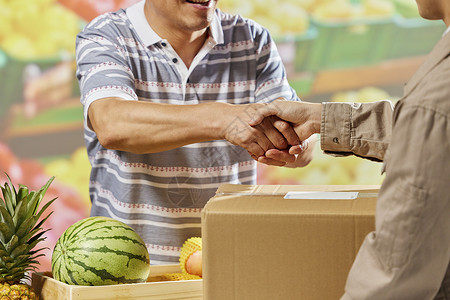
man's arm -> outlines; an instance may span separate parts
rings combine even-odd
[[[248,126],[247,121],[262,104],[251,104],[243,106],[220,103],[213,103],[194,105],[172,105],[139,101],[135,89],[136,80],[121,46],[116,42],[116,38],[106,31],[100,37],[101,31],[88,29],[79,35],[77,39],[77,76],[79,80],[82,96],[81,101],[84,106],[86,120],[90,128],[94,130],[101,144],[107,148],[138,153],[146,153],[157,152],[175,148],[192,143],[217,139],[226,139],[232,143],[244,147],[255,159],[269,149],[275,147],[283,149],[299,140],[293,131],[288,125],[277,129],[277,125],[267,120],[254,128]]]
[[[236,145],[243,147],[255,156],[261,156],[269,149],[276,147],[281,149],[286,148],[288,143],[299,140],[290,126],[277,126],[278,121],[274,126],[272,121],[266,120],[257,127],[252,127],[247,124],[250,119],[264,111],[265,104],[234,105],[222,103],[211,103],[191,105],[174,105],[124,100],[117,98],[105,98],[93,101],[88,110],[88,117],[91,127],[96,133],[101,144],[106,148],[137,153],[152,153],[177,148],[188,144],[205,141],[225,139]],[[284,135],[290,140],[285,141]]]
[[[300,140],[304,141],[313,134],[321,133],[321,147],[326,153],[340,156],[352,154],[381,161],[383,159],[391,138],[392,116],[393,108],[390,101],[380,101],[369,103],[321,103],[295,102],[282,100],[278,100],[270,104],[270,108],[266,109],[265,116],[275,115],[284,120],[291,123]],[[265,156],[273,160],[292,162],[285,152],[270,150]],[[300,154],[303,150],[298,146],[289,148],[289,154]],[[263,118],[251,120],[250,125],[258,124]]]

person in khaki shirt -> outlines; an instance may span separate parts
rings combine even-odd
[[[386,176],[380,190],[376,211],[375,231],[368,234],[360,249],[348,276],[344,294],[340,300],[403,300],[450,299],[450,82],[450,27],[405,87],[404,96],[393,108],[389,100],[370,103],[325,103],[321,104],[278,100],[267,106],[265,116],[274,115],[292,123],[300,139],[304,140],[313,134],[320,133],[322,150],[333,155],[354,155],[382,161]],[[450,0],[417,0],[419,11],[425,19],[443,19],[446,25],[450,26]],[[288,151],[270,150],[258,161],[265,163],[291,161],[299,149],[296,145]],[[257,125],[263,119],[255,118],[250,124]]]

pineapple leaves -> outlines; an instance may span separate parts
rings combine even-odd
[[[6,245],[6,247],[5,247],[7,252],[10,253],[11,253],[12,250],[16,248],[19,242],[19,238],[15,235],[13,235],[13,236]]]
[[[51,229],[47,229],[47,230],[41,232],[35,235],[29,239],[27,243],[30,244],[35,242],[33,241],[37,241],[36,240],[41,238],[42,235],[46,233],[46,232],[50,230]],[[39,229],[41,228],[37,229],[37,230],[41,230]]]
[[[0,206],[1,222],[5,223],[9,228],[11,232],[14,232],[14,226],[13,221],[10,214],[6,208],[2,206]]]
[[[15,209],[13,217],[13,221],[15,229],[17,230],[20,225],[24,220],[26,216],[25,215],[27,207],[27,206],[24,200],[22,199],[20,200],[19,200],[18,204]]]
[[[4,205],[0,206],[7,209],[8,213],[10,213],[14,211],[14,209],[12,206],[12,195],[11,190],[8,184],[6,182],[4,187],[1,187],[4,200]]]
[[[16,195],[17,195],[15,188],[8,174],[6,174],[7,178],[8,178],[9,184],[7,183],[5,183],[4,189],[5,189],[7,196],[5,196],[5,193],[3,193],[5,198],[6,199],[4,199],[9,212],[12,215],[14,211],[14,209],[17,203]],[[12,187],[12,191],[11,189]],[[8,200],[9,198],[9,202]]]
[[[28,278],[26,272],[36,270],[39,263],[37,259],[42,256],[46,256],[41,251],[48,248],[35,249],[37,244],[47,239],[44,234],[50,229],[43,230],[42,226],[52,213],[48,213],[44,218],[43,214],[48,208],[57,198],[51,200],[41,206],[44,196],[55,177],[51,177],[38,191],[31,191],[24,184],[20,184],[17,191],[11,181],[7,173],[8,181],[4,186],[0,186],[3,197],[0,201],[0,273],[8,276],[0,276],[0,280],[14,281],[18,281]]]
[[[6,189],[6,184],[5,182],[5,187],[1,186],[0,186],[2,193],[3,197],[2,200],[4,201],[0,201],[0,205],[1,207],[5,207],[6,209],[6,200],[8,199],[9,195]]]
[[[36,221],[40,218],[43,213],[57,198],[55,198],[51,200],[44,205],[39,212],[35,215],[36,219]],[[41,226],[45,220],[49,217],[51,213],[44,219],[44,220],[40,222],[37,226]]]
[[[22,244],[18,246],[10,253],[11,258],[15,259],[17,257],[21,255],[26,252],[28,245],[26,244]]]
[[[11,238],[13,234],[13,233],[10,229],[10,227],[6,224],[2,222],[0,224],[0,240],[2,244],[6,244]]]
[[[42,199],[47,190],[54,179],[56,177],[52,176],[47,182],[37,193],[32,192],[28,197],[29,201],[28,202],[27,212],[28,211],[27,217],[28,217],[35,214]]]
[[[19,199],[19,201],[23,199],[28,196],[29,192],[28,188],[25,186],[21,184],[19,184],[19,191],[17,193],[17,199]]]
[[[36,222],[34,216],[32,216],[27,219],[21,224],[20,225],[16,232],[16,235],[22,239],[23,236],[27,234],[34,225]]]

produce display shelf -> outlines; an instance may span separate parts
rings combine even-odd
[[[56,107],[47,109],[39,113],[35,116],[31,118],[26,117],[21,106],[17,106],[17,108],[12,110],[13,115],[10,126],[10,135],[22,135],[30,131],[32,132],[37,131],[46,132],[46,127],[52,127],[52,130],[62,130],[67,125],[72,128],[75,125],[83,127],[83,107],[80,102],[79,98],[73,98]]]
[[[321,94],[344,90],[355,89],[365,86],[399,85],[403,86],[416,71],[425,60],[425,56],[418,56],[416,57],[404,58],[392,60],[387,60],[374,66],[367,66],[355,68],[350,68],[330,70],[324,70],[316,73],[313,85],[309,95]]]
[[[38,295],[40,300],[108,300],[112,299],[119,300],[145,300],[199,300],[203,299],[203,280],[158,281],[153,281],[155,277],[167,273],[176,273],[181,272],[180,268],[178,264],[170,265],[151,266],[149,280],[145,283],[127,284],[100,286],[79,286],[69,285],[53,279],[50,272],[36,273],[32,274],[32,287]]]
[[[1,49],[0,50],[0,78],[3,78],[0,82],[0,117],[15,103],[20,103],[23,99],[23,89],[25,80],[31,70],[39,69],[40,71],[44,71],[53,67],[59,63],[67,59],[67,55],[63,53],[49,57],[42,57],[34,59],[22,59],[16,58],[8,54]],[[78,89],[76,81],[73,84],[74,91]]]
[[[295,37],[295,48],[294,69],[297,71],[302,71],[307,70],[307,66],[309,61],[309,58],[312,53],[314,44],[318,37],[318,29],[313,25],[311,23],[308,29],[303,35]]]
[[[348,68],[361,66],[374,65],[383,60],[386,56],[387,50],[394,34],[394,17],[376,18],[366,18],[334,21],[330,20],[324,21],[313,17],[311,20],[311,26],[317,28],[317,37],[314,39],[308,54],[305,59],[297,60],[296,70],[314,71],[330,69]]]
[[[405,18],[398,15],[394,20],[395,26],[393,39],[389,46],[388,52],[386,58],[389,59],[393,59],[405,57],[425,55],[429,53],[441,38],[446,28],[445,23],[439,20],[426,20],[420,17],[414,18]]]
[[[77,148],[85,145],[83,135],[84,126],[83,119],[83,108],[78,99],[74,99],[56,107],[50,108],[29,119],[24,116],[22,107],[18,105],[14,107],[6,125],[6,129],[0,134],[1,138],[6,141],[14,153],[20,157],[27,158],[32,158],[61,155],[73,152]]]

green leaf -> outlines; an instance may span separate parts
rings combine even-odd
[[[16,232],[16,235],[18,235],[20,239],[19,242],[21,244],[28,242],[35,234],[41,230],[43,229],[41,228],[37,228],[31,231],[30,231],[24,235],[20,236]],[[48,231],[49,230],[45,230],[44,232]]]
[[[19,200],[18,205],[17,205],[12,219],[16,230],[17,230],[26,217],[25,215],[27,207],[25,201]]]
[[[13,200],[13,197],[15,197],[15,195],[13,196],[10,188],[8,184],[6,183],[5,182],[4,190],[3,195],[4,193],[5,206],[10,215],[12,215],[14,211],[14,208],[12,204]]]
[[[11,186],[10,193],[11,191],[11,196],[12,212],[10,209],[11,214],[13,213],[14,209],[15,208],[17,203],[17,199],[16,197],[17,193],[13,184],[8,174],[6,174],[6,175]],[[9,189],[9,185],[7,188]]]
[[[0,206],[2,206],[6,208],[6,201],[7,193],[6,189],[2,186],[0,186],[2,193],[3,197],[2,198],[1,197],[2,201],[0,201]]]
[[[17,246],[11,253],[10,255],[13,259],[22,254],[27,253],[26,250],[28,245],[27,244],[24,244]]]
[[[36,225],[34,226],[33,230],[41,227],[46,220],[53,214],[53,211],[51,212]],[[34,216],[38,219],[40,216],[40,215],[38,216]]]
[[[0,239],[3,245],[4,244],[5,244],[11,239],[13,232],[11,231],[9,226],[2,222],[0,224]]]
[[[50,230],[51,229],[47,229],[43,231],[38,233],[35,235],[31,237],[27,240],[25,242],[29,244],[34,242],[37,239],[41,238],[41,236],[43,236],[46,232]],[[42,230],[38,228],[34,230],[32,231],[35,232],[40,230]]]
[[[8,263],[12,261],[12,259],[8,253],[7,255],[3,256],[2,257],[2,263],[4,266],[7,262]]]
[[[11,251],[16,248],[18,244],[19,240],[17,236],[15,235],[13,235],[9,242],[5,245],[7,246],[5,247],[7,252],[9,253],[13,252]]]
[[[31,216],[22,223],[19,227],[16,232],[16,234],[20,239],[21,240],[24,235],[28,235],[28,233],[34,226],[37,220],[34,216]]]
[[[0,255],[1,257],[1,253],[6,252],[7,252],[6,248],[5,248],[4,244],[0,243]]]
[[[28,197],[29,191],[29,190],[25,185],[19,184],[19,190],[17,194],[17,197],[18,201],[23,200],[23,199]]]
[[[28,265],[28,259],[32,256],[30,255],[27,254],[23,255],[19,255],[19,256],[15,258],[16,264],[17,266]]]
[[[39,219],[43,213],[57,198],[55,198],[46,203],[36,215],[37,218]],[[42,225],[43,221],[42,221],[36,226],[40,227]],[[48,217],[48,216],[44,219],[46,220]]]
[[[36,208],[39,204],[40,198],[39,200],[39,195],[37,192],[33,191],[27,196],[28,205],[27,203],[27,217],[29,217],[35,214]]]
[[[44,196],[50,185],[54,179],[56,177],[52,176],[47,182],[37,193],[39,197],[39,200],[33,208],[33,214],[37,211],[38,207]]]
[[[14,232],[14,223],[12,219],[10,214],[5,207],[0,206],[0,213],[2,217],[2,221],[9,227],[12,232]]]
[[[26,218],[31,217],[29,216],[35,215],[40,203],[42,200],[45,194],[55,177],[53,175],[41,189],[37,192],[32,191],[28,196],[28,206],[27,210],[28,212]]]
[[[32,250],[38,243],[45,240],[46,239],[45,237],[43,238],[37,239],[31,243],[29,244],[24,244],[27,245],[26,252],[30,254],[33,254],[41,250],[42,249],[37,250],[33,250],[32,252]],[[46,248],[41,248],[44,249]]]

